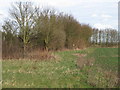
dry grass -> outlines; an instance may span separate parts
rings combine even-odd
[[[84,57],[79,57],[79,58],[76,63],[79,68],[81,69],[85,66],[93,66],[95,61],[95,59],[94,58],[90,58],[88,59]]]
[[[33,50],[30,52],[28,52],[25,58],[26,59],[28,59],[35,60],[33,59],[38,60],[49,60],[57,58],[56,57],[53,53],[45,50],[35,49],[37,50]]]
[[[117,78],[117,73],[109,71],[106,71],[100,68],[96,68],[98,67],[94,68],[91,68],[88,72],[88,77],[87,82],[91,85],[95,87],[103,88],[107,88],[110,87],[108,88],[117,87],[118,77]]]
[[[83,54],[75,53],[77,54],[72,54],[79,57],[83,57],[87,56],[87,54]]]
[[[23,58],[23,52],[21,51],[17,51],[19,52],[13,52],[9,53],[11,52],[4,54],[2,52],[2,58],[3,60],[8,59],[19,59]]]
[[[93,66],[93,65],[95,61],[95,59],[93,57],[89,58],[85,57],[88,55],[86,54],[73,54],[79,57],[78,58],[78,59],[76,63],[79,68],[81,69],[85,66]]]
[[[25,56],[23,54],[25,53],[20,51],[21,52],[17,52],[11,53],[4,55],[3,56],[3,60],[10,60],[14,59],[19,60],[29,59],[30,60],[49,60],[59,58],[54,54],[52,53],[54,52],[50,52],[45,50],[37,49],[32,50],[34,49],[30,50],[31,51],[27,52]]]
[[[93,66],[95,62],[95,58],[91,57],[92,58],[87,59],[87,61],[86,65],[89,66]]]
[[[81,70],[86,64],[86,59],[85,59],[82,57],[80,57],[77,61],[76,63],[78,68],[79,67]]]

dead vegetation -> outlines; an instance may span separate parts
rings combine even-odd
[[[83,54],[75,53],[77,54],[72,54],[79,57],[83,57],[87,56],[87,54]]]
[[[117,73],[109,71],[106,71],[98,67],[94,68],[90,68],[88,71],[88,75],[87,82],[91,85],[95,87],[97,86],[99,88],[108,88],[109,87],[110,88],[117,87],[118,82],[118,78]]]
[[[15,59],[21,60],[22,58],[22,60],[26,59],[33,60],[41,60],[39,61],[44,60],[55,60],[59,57],[57,56],[51,51],[52,52],[48,51],[39,49],[33,49],[35,50],[30,50],[29,53],[28,51],[24,57],[22,51],[21,53],[17,53],[16,51],[16,53],[12,53],[6,56],[3,56],[3,60],[10,60],[14,58]]]
[[[95,59],[93,57],[89,58],[85,57],[88,55],[86,54],[78,54],[78,53],[73,55],[78,56],[78,58],[76,62],[78,68],[79,67],[81,69],[85,66],[93,66],[93,65],[95,61]]]
[[[79,57],[79,58],[76,63],[77,64],[77,68],[78,66],[81,70],[84,66],[93,66],[95,61],[95,59],[93,58],[88,58],[90,59],[83,57]]]
[[[38,49],[39,50],[34,50],[30,52],[28,52],[25,58],[28,59],[26,58],[31,59],[45,60],[49,60],[47,59],[51,60],[49,59],[55,59],[54,55],[50,54],[52,53],[47,51],[42,51]]]

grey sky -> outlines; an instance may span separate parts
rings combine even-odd
[[[49,6],[54,8],[58,10],[66,13],[71,14],[81,23],[85,23],[91,25],[93,27],[99,28],[100,29],[109,28],[113,28],[117,29],[118,27],[118,0],[20,0],[23,1],[30,1],[34,2],[39,6]],[[10,8],[10,4],[13,2],[20,1],[18,0],[0,0],[0,25],[2,25],[4,18],[5,18],[9,16],[8,13],[8,9]]]

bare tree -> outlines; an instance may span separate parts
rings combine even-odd
[[[33,18],[34,20],[34,13],[36,12],[34,8],[32,3],[30,2],[17,2],[13,4],[11,9],[10,10],[10,14],[12,17],[12,19],[15,23],[16,21],[16,26],[20,28],[18,28],[20,38],[24,41],[23,42],[24,46],[23,45],[24,49],[24,55],[25,57],[27,45],[29,42],[31,32],[30,32],[34,25]]]

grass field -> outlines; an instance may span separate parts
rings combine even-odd
[[[48,60],[44,61],[36,60],[4,60],[3,63],[3,88],[84,88],[103,87],[116,87],[114,84],[116,83],[115,78],[115,73],[117,72],[118,68],[118,49],[116,48],[87,48],[89,49],[81,50],[63,51],[55,52],[55,54],[57,57],[57,59],[55,60]],[[91,57],[95,59],[94,65],[92,66],[86,65],[81,69],[78,67],[76,62],[80,59],[79,57],[74,54],[86,55],[84,58],[86,58],[89,60]],[[105,75],[108,75],[106,79]],[[113,76],[109,76],[109,74],[111,75]]]

